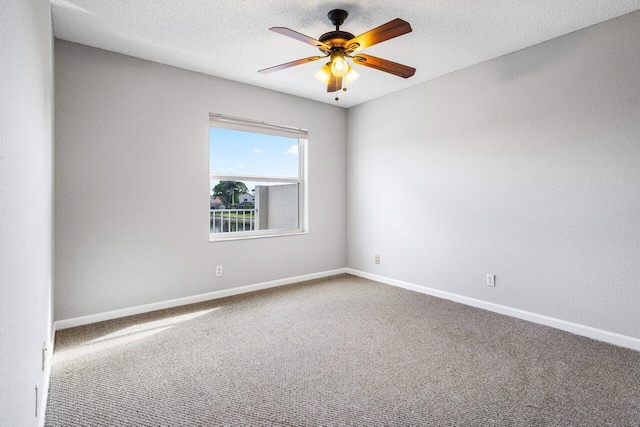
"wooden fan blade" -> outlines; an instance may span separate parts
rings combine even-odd
[[[342,77],[337,77],[332,74],[331,74],[329,78],[329,81],[327,87],[327,92],[334,92],[338,91],[343,88],[342,87]]]
[[[404,20],[397,18],[389,22],[362,34],[352,39],[345,43],[346,52],[351,52],[358,51],[382,42],[399,36],[408,33],[412,31],[411,25]]]
[[[331,47],[324,43],[320,41],[307,36],[285,27],[271,27],[270,30],[277,33],[297,40],[308,44],[318,48],[324,51],[330,51]]]
[[[323,56],[314,56],[306,58],[297,60],[264,69],[257,71],[261,74],[265,74],[281,70],[309,62],[315,61],[319,59],[324,58]]]
[[[357,64],[372,68],[398,76],[406,79],[414,75],[416,70],[415,68],[404,65],[380,58],[364,54],[358,54],[353,57],[354,64]]]

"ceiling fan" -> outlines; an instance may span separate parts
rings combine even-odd
[[[343,88],[343,83],[349,83],[359,76],[346,61],[346,57],[352,59],[354,63],[398,76],[406,79],[414,75],[417,69],[411,67],[373,56],[360,53],[356,53],[361,50],[412,31],[410,24],[403,20],[398,18],[355,37],[350,33],[343,31],[339,28],[347,18],[348,14],[345,10],[336,9],[330,11],[327,15],[332,24],[336,26],[336,30],[325,33],[317,40],[287,28],[281,27],[271,27],[271,31],[290,37],[318,48],[324,55],[305,58],[260,70],[257,72],[264,74],[273,72],[325,58],[331,58],[315,76],[327,84],[327,92],[336,92]]]

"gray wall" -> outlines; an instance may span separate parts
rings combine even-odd
[[[56,319],[63,319],[344,267],[346,263],[346,213],[344,192],[346,177],[346,111],[340,108],[68,42],[56,40],[56,296]],[[309,129],[309,233],[305,235],[209,243],[209,198],[208,129],[211,112]],[[224,277],[215,278],[215,265],[224,266]]]
[[[640,11],[422,84],[348,110],[348,266],[359,270],[640,338],[640,65]],[[485,273],[496,273],[496,288],[485,286]],[[381,265],[374,265],[374,254],[381,254]]]
[[[35,386],[37,382],[43,396],[45,375],[41,368],[41,349],[44,341],[49,342],[52,330],[52,285],[53,121],[52,35],[49,2],[44,0],[5,1],[0,7],[0,344],[0,426],[21,426],[38,425],[35,415]]]

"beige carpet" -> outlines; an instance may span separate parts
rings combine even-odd
[[[634,352],[531,323],[346,275],[66,330],[57,333],[46,420],[46,426],[270,426],[345,425],[378,426],[549,426],[640,426],[640,353]]]

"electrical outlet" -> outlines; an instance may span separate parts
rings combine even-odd
[[[375,255],[375,264],[380,264],[380,255]]]
[[[222,277],[223,273],[222,270],[222,266],[217,266],[215,271],[216,277]]]
[[[486,282],[487,286],[495,287],[495,275],[493,274],[486,274]]]

